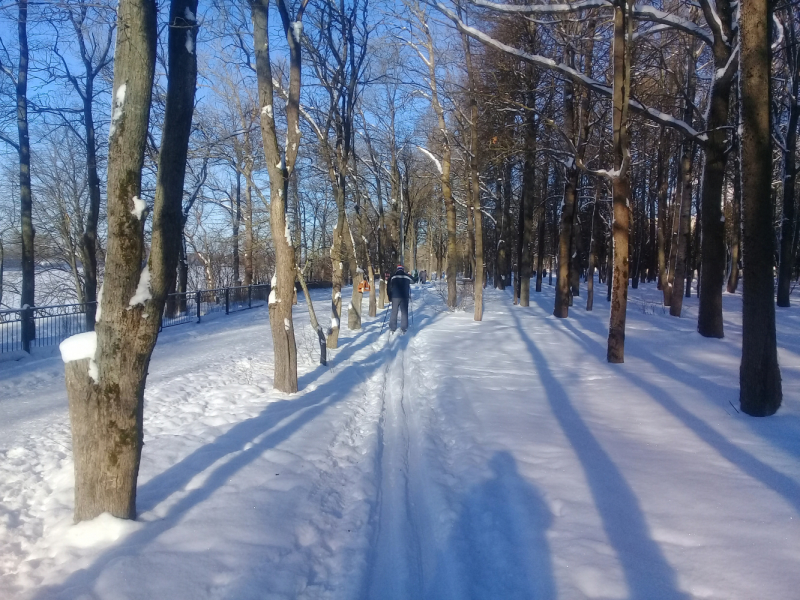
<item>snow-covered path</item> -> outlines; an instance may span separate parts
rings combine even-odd
[[[726,339],[706,340],[694,333],[695,298],[687,302],[684,320],[662,315],[650,286],[631,292],[625,365],[605,363],[607,304],[599,298],[590,314],[577,301],[568,320],[552,318],[552,288],[546,287],[529,308],[514,307],[508,294],[487,289],[485,321],[475,324],[470,313],[446,313],[435,289],[414,288],[414,325],[407,335],[379,336],[383,313],[343,341],[327,369],[315,366],[313,331],[300,327],[301,393],[289,396],[271,392],[271,350],[265,311],[254,311],[165,332],[154,356],[146,394],[146,434],[138,500],[140,519],[133,524],[105,518],[71,527],[71,465],[64,396],[57,358],[15,367],[0,375],[0,415],[15,417],[0,427],[0,598],[329,598],[333,599],[590,598],[792,598],[800,586],[800,333],[799,308],[779,311],[779,340],[785,399],[778,416],[758,421],[736,413],[740,334],[737,296],[726,296]],[[300,305],[298,321],[308,322]]]

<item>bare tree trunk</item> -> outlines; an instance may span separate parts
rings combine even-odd
[[[665,134],[665,130],[662,126],[659,138],[656,181],[658,200],[658,216],[657,263],[660,286],[663,296],[663,306],[669,306],[671,300],[670,293],[670,287],[667,270],[665,246],[666,236],[669,230],[669,222],[667,218],[667,201],[668,189],[667,166],[669,153],[668,142]]]
[[[344,243],[344,229],[346,225],[346,218],[344,201],[337,198],[337,223],[333,231],[332,245],[331,250],[332,269],[331,326],[327,336],[327,348],[332,349],[338,348],[338,337],[341,324],[342,306],[342,298],[341,291],[344,284],[344,261],[346,257],[346,251]]]
[[[678,224],[678,235],[672,239],[676,242],[674,274],[671,274],[673,283],[671,293],[670,315],[680,317],[688,268],[691,238],[692,176],[692,149],[690,140],[684,140],[682,146],[682,153],[676,195],[680,191],[677,211],[679,215]],[[683,118],[687,122],[692,122],[693,104],[696,88],[696,44],[693,40],[689,45],[687,56],[686,95]]]
[[[300,268],[298,266],[297,271],[297,277],[301,285],[306,301],[311,325],[317,333],[320,346],[320,365],[327,365],[326,340],[323,329],[317,320],[315,312],[308,288]]]
[[[539,219],[537,236],[538,240],[535,291],[540,293],[542,289],[544,259],[546,230],[546,210],[543,205],[539,212]],[[547,198],[547,187],[544,188],[543,198]],[[547,170],[545,172],[545,179],[548,175]]]
[[[791,280],[793,268],[793,243],[795,236],[795,187],[797,175],[796,159],[798,122],[800,120],[800,66],[793,63],[800,58],[797,48],[796,29],[796,23],[792,23],[785,28],[791,41],[791,49],[786,49],[788,68],[792,68],[792,92],[790,96],[794,100],[791,104],[785,139],[785,149],[783,153],[783,197],[781,223],[779,268],[778,273],[777,300],[777,307],[790,307]]]
[[[628,280],[628,252],[630,183],[627,172],[630,154],[628,130],[628,107],[630,95],[630,51],[628,43],[631,28],[630,13],[632,0],[615,0],[614,9],[613,80],[613,132],[614,168],[616,175],[612,178],[613,200],[613,282],[607,354],[607,360],[611,363],[624,363],[624,349]]]
[[[715,74],[709,95],[709,106],[706,127],[708,138],[704,148],[705,156],[702,180],[699,222],[695,236],[700,232],[702,265],[700,269],[699,292],[698,332],[705,337],[724,338],[722,299],[722,289],[725,276],[725,227],[722,210],[722,197],[727,159],[729,108],[734,69],[727,69],[733,49],[729,40],[733,38],[731,25],[732,13],[729,0],[715,0],[715,15],[710,3],[700,3],[714,34],[713,51]]]
[[[268,32],[269,0],[250,0],[253,28],[262,140],[270,181],[270,224],[275,251],[276,272],[269,302],[270,325],[274,350],[274,389],[288,393],[297,392],[297,357],[292,315],[292,307],[295,294],[296,264],[286,216],[288,193],[288,181],[296,161],[300,138],[299,117],[299,99],[301,83],[301,57],[302,13],[306,5],[302,3],[293,22],[284,0],[275,0],[289,49],[289,81],[286,108],[286,145],[282,152],[278,142],[273,106],[274,94]]]
[[[593,308],[594,282],[594,274],[597,261],[597,241],[599,225],[598,201],[599,191],[596,191],[592,212],[591,233],[589,264],[587,278],[587,301],[586,310],[590,312]]]
[[[528,109],[525,121],[524,148],[523,183],[521,203],[521,221],[520,225],[521,247],[521,253],[519,267],[519,278],[520,282],[519,301],[521,306],[529,307],[530,295],[530,282],[532,267],[533,217],[536,192],[535,188],[536,148],[537,125],[534,111]],[[529,109],[533,109],[534,97],[529,91],[527,101]]]
[[[559,242],[558,272],[556,282],[554,316],[561,318],[568,317],[571,293],[570,288],[570,268],[571,262],[570,251],[575,219],[576,203],[576,191],[578,175],[576,167],[567,170],[565,178],[564,194],[561,212]]]
[[[691,197],[691,161],[689,155],[688,142],[685,142],[681,162],[679,184],[680,184],[679,235],[676,251],[675,269],[670,308],[670,315],[680,317],[681,315],[687,263],[687,252],[690,243]]]
[[[743,253],[746,272],[743,285],[742,353],[740,371],[740,405],[743,412],[752,416],[770,416],[781,406],[782,390],[776,343],[775,310],[773,299],[773,208],[771,198],[772,152],[771,145],[771,103],[763,98],[770,89],[770,33],[771,14],[769,0],[741,0],[740,40],[741,46],[740,72],[741,120],[742,124],[741,153],[744,231],[743,240]]]
[[[505,160],[503,164],[503,179],[502,214],[498,232],[500,237],[498,244],[498,274],[502,283],[501,289],[505,289],[506,286],[510,284],[512,235],[511,203],[512,201],[512,170],[513,166],[510,160]]]
[[[245,226],[244,265],[245,272],[243,285],[248,286],[253,283],[253,263],[254,241],[253,213],[252,204],[252,191],[248,182],[245,187],[245,203],[243,219]]]
[[[467,206],[466,210],[467,224],[467,238],[466,259],[464,277],[467,279],[472,279],[475,267],[475,216],[472,207],[472,193],[468,182],[467,187]]]
[[[145,248],[143,217],[144,203],[139,197],[155,61],[156,35],[156,8],[154,0],[122,0],[119,7],[117,48],[115,54],[114,95],[108,165],[108,206],[109,236],[102,304],[102,319],[97,320],[97,334],[89,334],[96,343],[78,359],[67,363],[66,374],[75,461],[75,521],[90,519],[105,511],[122,518],[136,518],[136,483],[142,447],[143,396],[149,359],[155,344],[166,295],[174,278],[180,243],[181,203],[187,150],[193,110],[197,60],[193,51],[196,37],[195,13],[198,0],[173,0],[170,12],[168,82],[165,121],[154,203],[151,253],[145,268],[141,269]]]
[[[741,185],[741,169],[740,156],[738,152],[734,152],[733,187],[732,218],[731,233],[731,269],[728,280],[727,287],[728,293],[734,294],[738,287],[740,270],[739,270],[741,243],[742,192]],[[739,146],[739,141],[738,136],[734,138],[734,148]]]
[[[20,304],[22,308],[35,306],[34,228],[32,218],[32,202],[30,164],[31,163],[28,124],[27,92],[29,53],[27,32],[28,0],[18,0],[18,30],[19,58],[16,87],[16,110],[18,137],[19,177],[21,232],[22,252],[21,250],[22,283],[20,293]],[[35,335],[33,319],[24,319],[21,327],[28,333],[22,337],[30,341]]]
[[[361,318],[363,294],[360,290],[360,285],[364,277],[364,273],[363,268],[364,264],[356,249],[356,243],[348,222],[346,222],[348,236],[345,241],[349,240],[348,253],[350,260],[350,269],[352,281],[352,287],[351,300],[348,312],[348,329],[353,330],[357,330],[361,329]]]
[[[469,173],[471,200],[468,204],[472,209],[474,224],[474,235],[473,242],[475,251],[474,260],[475,269],[473,277],[474,281],[474,321],[481,321],[483,313],[484,264],[483,241],[483,228],[481,206],[481,197],[479,173],[478,115],[477,91],[470,47],[469,37],[462,32],[462,41],[464,48],[469,85],[470,121],[470,150]],[[470,213],[470,207],[466,212]]]
[[[240,272],[239,240],[239,236],[241,217],[241,174],[237,169],[236,176],[236,187],[231,208],[232,224],[232,238],[231,242],[232,248],[233,286],[241,285]]]
[[[448,293],[447,302],[448,308],[453,309],[457,306],[457,284],[456,259],[457,253],[456,230],[456,217],[455,202],[452,196],[452,191],[450,182],[451,154],[450,147],[446,144],[443,156],[441,182],[443,192],[446,215],[447,239],[446,270]]]

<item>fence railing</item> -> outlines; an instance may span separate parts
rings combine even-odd
[[[265,284],[258,285],[242,286],[204,290],[191,292],[170,294],[167,299],[161,324],[162,328],[178,325],[190,322],[200,322],[202,316],[218,312],[229,313],[261,306],[267,302],[271,285]]]
[[[28,352],[35,347],[55,346],[68,337],[86,331],[86,303],[69,304],[19,309],[0,310],[0,354],[22,350]],[[260,285],[242,286],[169,294],[162,317],[161,328],[192,322],[200,322],[202,317],[217,312],[226,314],[264,305],[268,300],[270,285]]]
[[[85,315],[87,303],[77,303],[39,307],[30,307],[19,309],[4,310],[0,311],[0,352],[8,352],[18,350],[30,352],[31,348],[56,345],[68,337],[86,331],[86,319]]]

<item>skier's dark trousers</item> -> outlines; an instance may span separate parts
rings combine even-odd
[[[408,310],[410,294],[410,286],[412,279],[405,271],[403,265],[398,265],[397,271],[391,278],[387,287],[387,291],[388,297],[392,304],[389,326],[391,332],[396,331],[398,310],[400,311],[401,319],[401,331],[406,333],[408,326]]]

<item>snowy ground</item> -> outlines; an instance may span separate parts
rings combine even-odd
[[[652,286],[631,290],[625,365],[604,362],[608,308],[601,285],[594,313],[586,313],[580,298],[567,321],[552,318],[552,286],[525,308],[514,307],[508,294],[487,289],[484,321],[476,324],[469,313],[447,313],[431,287],[414,289],[414,325],[406,336],[379,336],[383,313],[356,333],[345,332],[328,368],[316,366],[315,343],[302,303],[297,308],[302,392],[288,396],[271,392],[272,351],[266,310],[255,310],[164,331],[154,354],[146,393],[145,442],[135,523],[106,518],[71,526],[72,468],[62,362],[53,355],[0,366],[0,598],[208,599],[329,598],[333,599],[704,598],[724,600],[798,597],[800,553],[800,308],[777,309],[784,404],[776,417],[756,420],[736,412],[740,342],[740,297],[725,295],[726,339],[706,340],[695,333],[696,299],[687,300],[685,318],[675,319],[662,311]],[[320,313],[328,291],[317,290]]]

